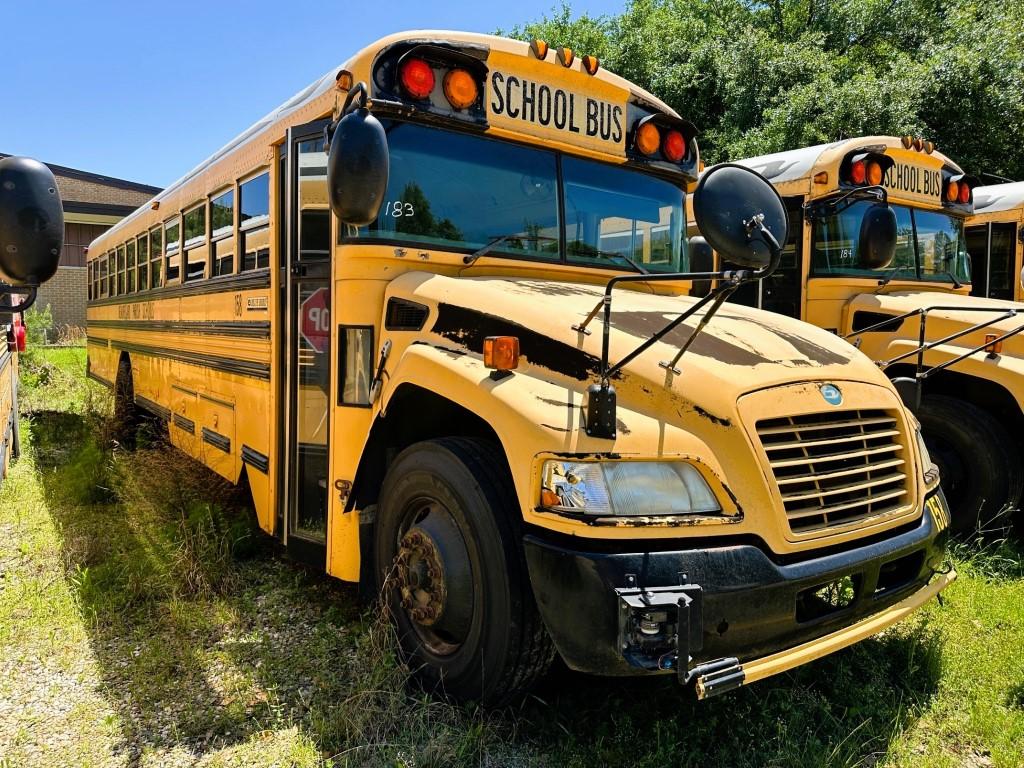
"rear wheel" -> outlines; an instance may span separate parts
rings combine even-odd
[[[389,469],[380,495],[374,543],[376,581],[394,619],[401,647],[415,674],[426,686],[457,698],[498,706],[524,693],[549,665],[554,653],[534,601],[520,544],[519,513],[503,457],[492,445],[480,440],[449,438],[418,443],[402,452]]]
[[[139,417],[138,409],[135,403],[134,394],[133,376],[129,358],[125,356],[120,359],[115,381],[114,398],[113,437],[121,446],[129,450],[134,450]]]
[[[1007,432],[992,415],[969,402],[942,395],[930,395],[923,398],[918,415],[929,453],[941,471],[941,483],[951,510],[953,531],[966,533],[998,523],[1000,514],[1019,503],[1022,484],[1022,474],[1017,453]]]

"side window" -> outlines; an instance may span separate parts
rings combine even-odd
[[[113,251],[107,253],[107,260],[108,266],[107,273],[108,279],[107,296],[116,296],[116,253]]]
[[[149,243],[147,234],[142,234],[137,239],[137,286],[139,291],[149,290]]]
[[[150,250],[150,256],[151,288],[159,288],[162,284],[163,246],[163,227],[157,227],[150,230],[149,234]]]
[[[231,189],[212,199],[210,205],[212,258],[211,263],[211,274],[215,276],[232,274],[234,270],[235,239],[234,232],[234,189]]]
[[[98,259],[98,296],[103,297],[108,296],[108,256],[105,254]]]
[[[166,276],[166,283],[168,284],[179,281],[181,273],[180,219],[176,218],[165,224],[165,245],[167,257]]]
[[[116,249],[117,280],[116,295],[125,295],[126,280],[125,282],[126,270],[126,254],[124,244]]]
[[[241,261],[240,270],[247,271],[269,267],[269,173],[264,173],[241,184],[239,188],[239,220]]]
[[[136,244],[135,240],[131,240],[126,245],[127,262],[126,277],[126,293],[134,293],[136,290]]]
[[[193,281],[201,279],[205,276],[208,253],[208,246],[206,240],[206,206],[203,204],[184,213],[183,220],[183,273],[183,282]]]

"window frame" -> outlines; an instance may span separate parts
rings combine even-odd
[[[135,239],[136,245],[136,286],[138,292],[148,291],[150,287],[149,266],[151,260],[149,254],[149,232],[147,230],[142,233],[137,235]],[[142,246],[145,243],[146,256],[144,261],[142,254]],[[142,276],[145,273],[145,285]]]
[[[150,261],[150,276],[149,278],[151,289],[155,289],[160,288],[163,284],[163,275],[161,271],[158,280],[154,280],[154,276],[160,270],[154,269],[159,265],[161,270],[163,266],[164,252],[163,244],[164,242],[164,234],[163,224],[148,228],[147,235],[149,239]],[[153,235],[158,232],[160,233],[160,247],[154,247]]]
[[[209,196],[208,201],[210,221],[208,227],[210,233],[209,242],[208,273],[211,278],[228,276],[238,273],[238,204],[239,195],[237,181]],[[220,234],[216,234],[213,225],[214,203],[227,195],[231,195],[231,224],[221,228]],[[218,256],[218,244],[231,240],[230,264],[225,272],[219,271],[219,265],[227,256]]]

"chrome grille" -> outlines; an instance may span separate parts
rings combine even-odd
[[[885,410],[872,409],[811,414],[768,419],[757,422],[757,431],[775,477],[791,530],[795,533],[804,533],[894,513],[909,502],[909,458],[902,442],[897,416]]]

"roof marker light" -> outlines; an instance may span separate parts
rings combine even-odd
[[[587,73],[591,75],[595,75],[600,67],[599,59],[595,56],[589,54],[582,57],[582,64]]]
[[[913,145],[914,149],[918,151],[922,151],[924,145],[923,141],[920,137],[916,137],[913,141]]]
[[[557,58],[564,67],[569,67],[573,64],[575,56],[571,48],[567,47],[559,47],[557,50]]]
[[[531,42],[530,46],[533,53],[537,59],[542,60],[546,58],[549,48],[548,43],[543,40],[535,39]]]
[[[339,90],[347,93],[352,87],[354,83],[354,78],[352,73],[345,69],[341,69],[336,76],[336,88]]]
[[[905,135],[901,138],[901,142],[904,148],[908,150],[912,147],[914,141],[912,135]]]

